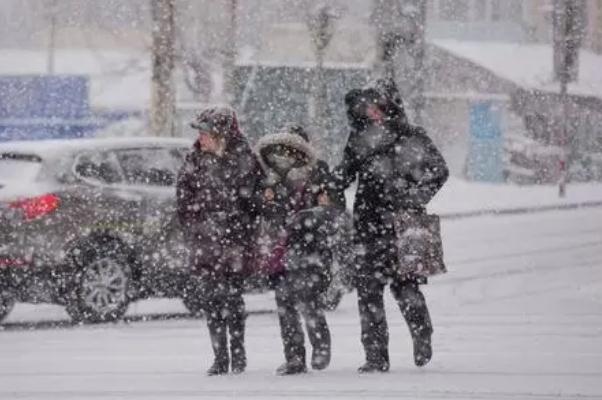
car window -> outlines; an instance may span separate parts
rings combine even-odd
[[[109,152],[92,152],[78,155],[75,166],[75,171],[80,177],[97,181],[100,183],[111,184],[122,183],[122,177],[117,163],[113,154]]]
[[[0,181],[33,181],[38,177],[42,169],[42,160],[36,155],[13,153],[0,153]]]
[[[180,149],[174,148],[141,148],[139,149],[134,149],[116,150],[115,153],[123,171],[127,183],[139,185],[162,186],[173,186],[175,183],[177,172],[183,161],[183,157]]]

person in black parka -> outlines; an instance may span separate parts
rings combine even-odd
[[[361,324],[361,339],[366,355],[366,363],[360,367],[359,372],[387,372],[390,365],[388,349],[388,330],[384,308],[383,292],[385,285],[390,283],[390,288],[408,325],[414,343],[414,360],[417,366],[422,366],[429,362],[432,355],[431,340],[433,329],[425,299],[419,288],[419,284],[426,283],[426,279],[411,275],[401,276],[396,273],[397,258],[393,222],[393,215],[400,212],[425,213],[425,207],[448,178],[448,171],[445,161],[423,128],[408,123],[399,93],[394,83],[380,79],[372,88],[351,90],[346,96],[345,100],[351,131],[341,164],[335,169],[334,176],[341,188],[348,188],[357,178],[358,184],[354,207],[355,243],[360,249],[355,274]]]

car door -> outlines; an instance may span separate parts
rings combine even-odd
[[[175,209],[176,182],[178,170],[183,162],[183,149],[171,146],[167,147],[147,147],[131,148],[115,150],[116,157],[123,172],[126,184],[134,188],[142,195],[141,220],[143,233],[141,243],[144,256],[144,270],[148,281],[158,294],[164,295],[176,286],[173,282],[186,266],[185,262],[187,255],[176,218]]]
[[[133,244],[141,233],[140,219],[143,197],[140,192],[126,184],[124,176],[113,150],[88,150],[80,153],[76,156],[74,163],[74,172],[82,184],[72,191],[72,196],[78,199],[79,205],[72,208],[78,211],[78,215],[73,217],[73,221],[79,228],[94,231],[107,231],[120,237],[128,242]]]

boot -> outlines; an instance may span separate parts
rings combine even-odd
[[[384,373],[389,371],[390,366],[388,362],[384,361],[378,363],[374,362],[367,362],[358,368],[358,372],[361,374],[374,373]]]
[[[228,364],[224,364],[224,362],[216,360],[215,360],[211,367],[207,370],[206,374],[209,376],[223,375],[228,373]]]
[[[317,370],[323,370],[327,368],[330,364],[331,356],[330,349],[313,348],[312,354],[311,365],[312,369]]]
[[[431,360],[432,356],[431,334],[427,333],[420,336],[413,337],[414,361],[416,366],[421,367],[425,366]]]
[[[276,369],[276,374],[280,376],[293,375],[297,374],[306,373],[307,371],[305,364],[300,361],[293,361],[291,362],[286,362]]]

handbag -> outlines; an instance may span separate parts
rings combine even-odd
[[[414,275],[421,277],[429,277],[447,272],[444,260],[439,216],[431,214],[402,212],[394,215],[394,219],[395,237],[398,259],[395,272],[402,276]]]

